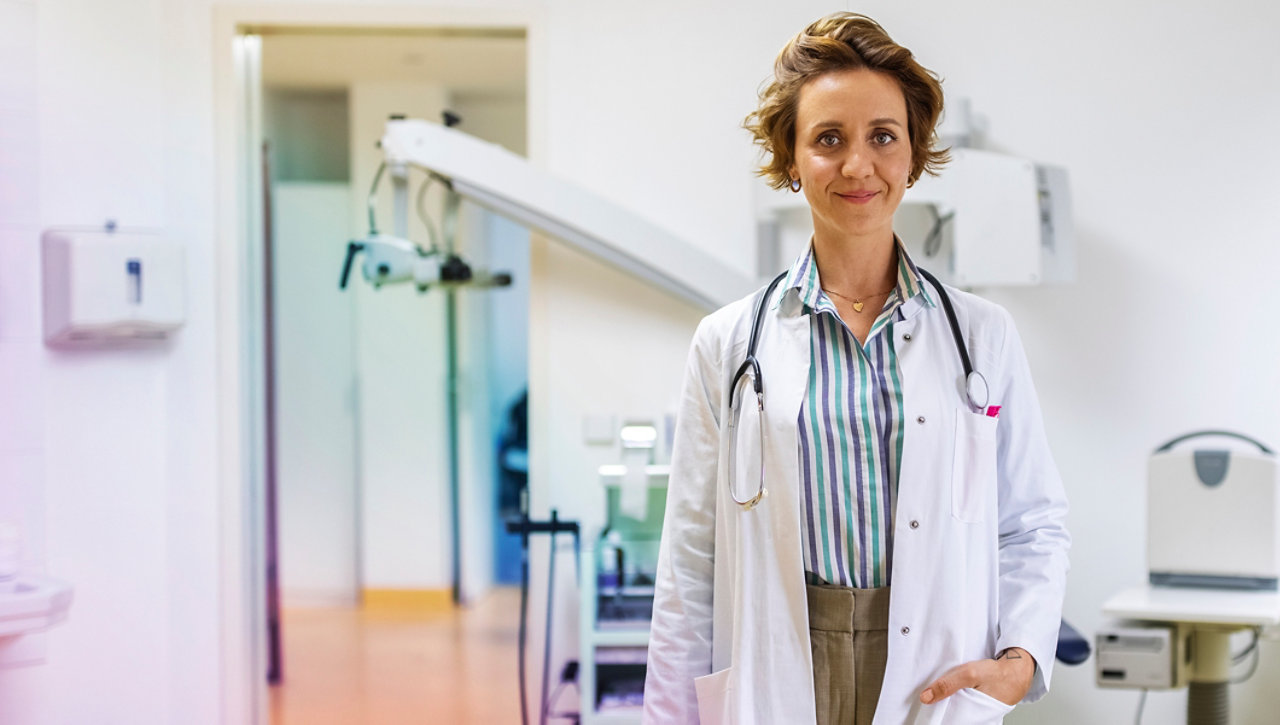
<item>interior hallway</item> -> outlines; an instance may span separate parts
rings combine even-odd
[[[517,654],[519,589],[504,588],[495,590],[471,608],[423,612],[369,611],[353,608],[290,609],[283,612],[284,684],[271,688],[271,722],[276,725],[419,725],[441,723],[520,723]],[[539,685],[532,666],[528,686],[535,691]]]

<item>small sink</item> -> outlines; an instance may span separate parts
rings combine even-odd
[[[72,585],[62,581],[45,577],[30,576],[19,578],[14,592],[0,592],[0,638],[43,631],[65,620],[73,597]]]

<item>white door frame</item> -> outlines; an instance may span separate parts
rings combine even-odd
[[[245,69],[244,35],[274,28],[302,29],[513,28],[525,30],[528,56],[526,71],[528,154],[535,164],[545,163],[548,47],[544,12],[528,8],[406,7],[276,4],[214,5],[213,39],[216,186],[217,358],[220,602],[220,721],[232,725],[265,725],[268,721],[266,687],[265,591],[262,471],[258,454],[252,401],[261,384],[259,344],[253,337],[260,331],[254,301],[261,292],[259,264],[249,255],[259,244],[252,235],[260,235],[261,196],[258,192],[256,152],[246,146],[259,132],[246,123],[251,114],[244,101],[251,96],[244,80],[261,70]]]

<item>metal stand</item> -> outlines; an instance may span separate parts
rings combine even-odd
[[[1187,725],[1226,725],[1229,721],[1229,696],[1228,683],[1198,683],[1194,682],[1189,685],[1189,691],[1187,705]]]
[[[506,531],[520,534],[522,547],[522,572],[520,618],[518,641],[519,690],[521,701],[522,722],[526,725],[530,722],[527,711],[525,656],[527,637],[528,563],[529,538],[531,534],[550,534],[552,541],[549,556],[547,591],[547,605],[543,652],[543,675],[540,702],[539,723],[545,724],[548,713],[548,689],[550,678],[549,669],[555,581],[555,537],[562,533],[569,533],[573,536],[576,562],[578,558],[577,553],[580,549],[580,525],[575,521],[563,521],[558,518],[558,511],[553,508],[549,521],[534,521],[529,517],[527,502],[523,502],[521,519],[506,522]]]

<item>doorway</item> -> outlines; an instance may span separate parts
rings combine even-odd
[[[316,698],[288,698],[302,676],[353,684],[349,693],[320,689],[351,708],[343,721],[357,722],[362,713],[386,723],[398,713],[408,723],[432,714],[414,684],[449,670],[447,662],[394,656],[410,645],[439,656],[432,633],[472,615],[455,610],[454,599],[491,613],[490,621],[515,626],[515,605],[509,596],[488,603],[485,596],[501,577],[503,535],[499,517],[509,465],[509,428],[527,381],[529,242],[523,228],[463,203],[458,219],[457,249],[475,267],[510,272],[511,287],[457,293],[457,418],[451,429],[447,405],[445,301],[439,291],[418,292],[411,284],[374,288],[354,273],[347,290],[337,288],[348,241],[392,226],[391,193],[385,181],[369,202],[381,155],[376,144],[390,115],[439,121],[446,110],[462,120],[459,129],[523,155],[527,151],[526,44],[523,30],[422,27],[410,29],[274,28],[260,31],[263,240],[262,246],[264,511],[268,676],[280,685],[271,693],[273,723],[310,722]],[[408,239],[423,245],[442,232],[443,190],[436,184],[408,217]],[[361,686],[388,669],[398,672],[403,689]],[[295,651],[345,669],[292,666]],[[450,481],[449,430],[457,435],[457,481]],[[411,199],[426,177],[410,172]],[[403,670],[415,661],[425,665],[420,679]]]

